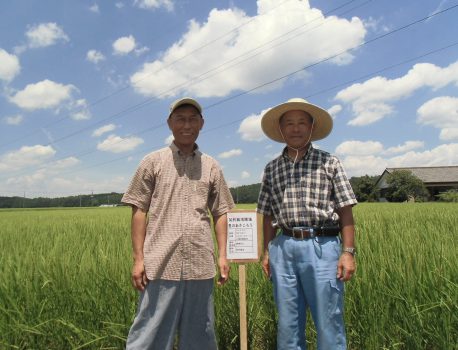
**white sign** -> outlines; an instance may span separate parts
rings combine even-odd
[[[257,215],[255,211],[236,211],[227,213],[228,238],[227,236],[227,258],[230,260],[256,260],[259,258],[258,253],[258,238]]]

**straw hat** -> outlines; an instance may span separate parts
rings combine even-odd
[[[202,108],[200,104],[195,100],[192,98],[188,97],[184,97],[173,102],[170,106],[170,112],[169,117],[173,112],[174,110],[183,105],[188,104],[193,106],[198,110],[201,115],[202,113]]]
[[[284,103],[276,106],[267,111],[262,118],[261,123],[263,132],[271,139],[278,142],[285,143],[285,142],[280,132],[279,123],[281,116],[288,111],[297,110],[305,111],[313,117],[314,123],[311,137],[311,141],[323,139],[329,135],[333,127],[333,119],[327,111],[319,107],[309,103],[305,100],[301,98],[293,98]]]

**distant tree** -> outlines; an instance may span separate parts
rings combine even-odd
[[[378,192],[376,188],[375,189],[375,184],[378,178],[379,177],[366,175],[360,177],[353,177],[349,179],[356,197],[359,202],[372,202],[377,200],[378,196]]]
[[[438,197],[440,201],[449,202],[458,202],[458,190],[454,189],[453,189],[446,191],[439,194],[436,196]]]
[[[233,199],[235,203],[255,203],[257,202],[261,184],[257,182],[257,184],[238,186],[240,187],[229,188],[232,195]]]
[[[423,182],[419,178],[414,175],[408,170],[396,170],[387,176],[386,182],[389,187],[386,190],[385,196],[388,201],[395,202],[401,202],[413,199],[415,201],[423,201],[427,200],[429,194]]]

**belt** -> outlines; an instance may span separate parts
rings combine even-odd
[[[296,239],[308,239],[316,237],[331,236],[335,236],[339,235],[340,231],[340,226],[313,226],[311,227],[294,227],[293,229],[285,228],[281,228],[282,234],[288,236],[292,237]]]

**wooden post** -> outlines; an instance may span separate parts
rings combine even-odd
[[[239,304],[240,314],[240,350],[247,350],[247,314],[246,291],[246,266],[243,264],[239,264],[239,300],[240,306]]]

